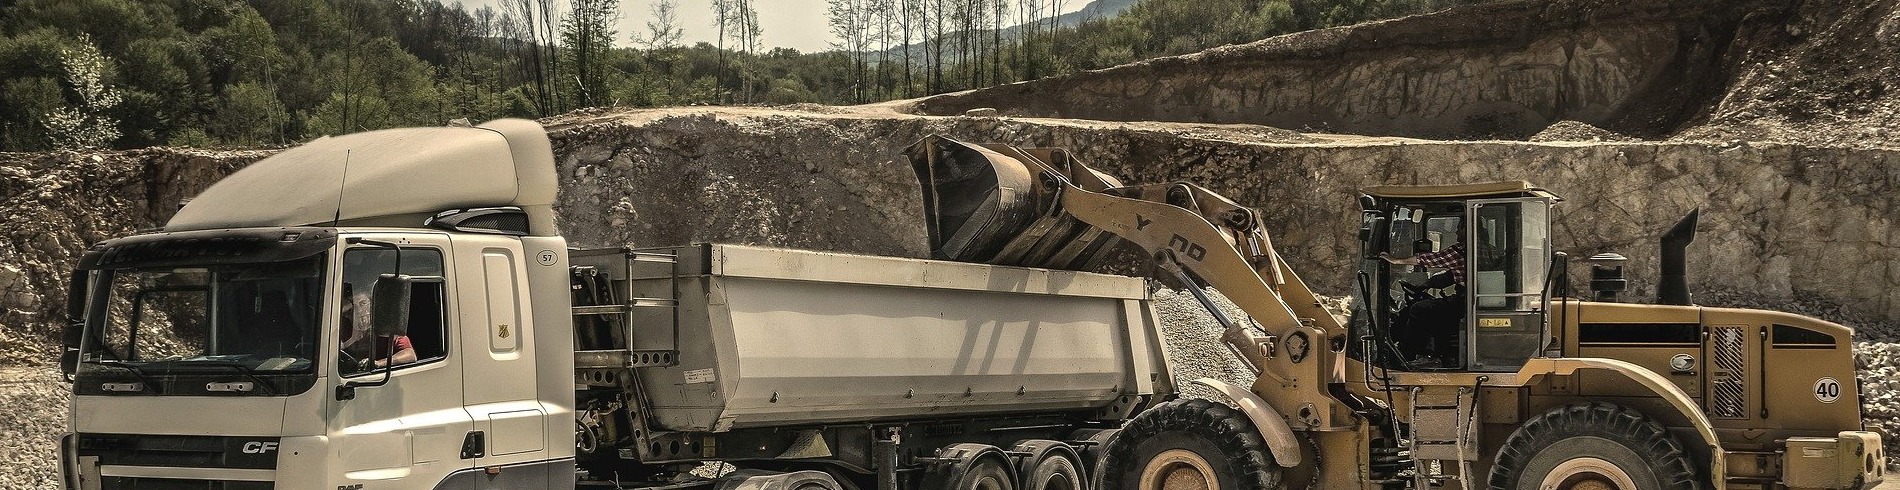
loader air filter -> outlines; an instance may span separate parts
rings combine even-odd
[[[1595,294],[1595,301],[1602,302],[1616,302],[1616,296],[1627,288],[1627,280],[1623,278],[1622,267],[1623,263],[1627,261],[1627,257],[1614,253],[1602,253],[1590,257],[1586,260],[1592,264],[1591,275],[1591,289]]]

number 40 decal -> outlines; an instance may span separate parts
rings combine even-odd
[[[1839,382],[1833,378],[1829,377],[1823,377],[1818,380],[1814,386],[1813,393],[1817,400],[1823,403],[1832,403],[1836,401],[1841,394],[1841,387]]]

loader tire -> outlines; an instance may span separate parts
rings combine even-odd
[[[1109,444],[1098,475],[1100,490],[1276,490],[1281,488],[1281,468],[1275,464],[1264,441],[1250,421],[1241,413],[1225,405],[1205,400],[1176,400],[1147,410],[1128,423]]]
[[[1694,490],[1699,486],[1699,478],[1683,446],[1660,425],[1637,411],[1611,404],[1599,402],[1558,407],[1532,418],[1512,433],[1498,454],[1489,477],[1489,489],[1496,490]]]

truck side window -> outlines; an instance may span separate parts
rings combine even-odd
[[[447,337],[446,292],[440,279],[444,273],[442,251],[432,248],[401,248],[401,273],[419,279],[413,284],[407,335],[379,338],[373,334],[370,323],[370,311],[376,306],[371,303],[377,276],[396,272],[397,252],[386,248],[358,247],[345,251],[342,279],[343,299],[338,349],[342,353],[339,371],[344,377],[370,372],[384,361],[399,366],[432,362],[445,358]]]

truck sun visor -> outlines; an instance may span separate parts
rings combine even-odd
[[[96,270],[129,267],[155,267],[217,263],[253,263],[276,262],[308,257],[332,248],[336,241],[336,230],[329,228],[307,227],[285,227],[279,228],[210,230],[150,234],[105,241],[95,245],[81,258],[79,269]]]

